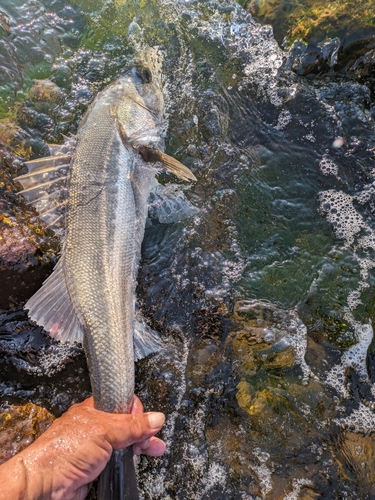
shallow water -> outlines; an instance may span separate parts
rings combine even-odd
[[[373,197],[375,177],[373,98],[369,89],[344,75],[308,80],[289,71],[290,61],[274,40],[270,27],[257,25],[235,2],[161,1],[146,2],[83,0],[70,3],[56,1],[0,2],[7,16],[1,37],[3,50],[1,59],[0,110],[30,134],[29,143],[35,156],[43,154],[45,142],[62,142],[62,134],[74,134],[85,109],[96,93],[136,60],[145,61],[161,74],[167,106],[167,152],[187,164],[199,179],[194,186],[185,186],[162,174],[160,180],[170,192],[190,201],[177,205],[178,218],[154,204],[145,235],[138,290],[139,303],[150,324],[161,333],[166,346],[162,352],[137,364],[137,392],[148,408],[164,410],[168,416],[163,436],[169,447],[164,459],[141,459],[138,466],[140,488],[144,499],[373,498],[374,470],[372,434],[375,424],[375,396],[372,333],[374,268],[374,212]],[[18,309],[2,313],[0,341],[6,376],[1,388],[2,401],[38,401],[57,414],[87,393],[87,377],[79,347],[68,349],[43,341],[41,330],[28,324],[25,315]],[[57,87],[48,89],[32,81],[48,77]]]

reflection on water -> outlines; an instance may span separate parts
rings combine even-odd
[[[168,416],[164,434],[169,450],[163,459],[140,458],[137,471],[144,499],[371,498],[375,494],[372,433],[375,423],[375,394],[372,343],[374,264],[374,143],[373,98],[368,87],[343,76],[308,80],[288,71],[287,55],[279,48],[269,27],[261,27],[236,3],[156,0],[146,2],[79,0],[73,3],[31,0],[25,3],[2,2],[0,63],[5,73],[0,83],[1,115],[19,124],[26,134],[25,145],[33,156],[44,154],[45,141],[62,142],[63,135],[74,134],[83,113],[95,94],[132,62],[140,60],[161,71],[167,106],[167,151],[185,163],[198,177],[196,185],[187,188],[177,183],[154,196],[144,242],[138,290],[139,303],[152,326],[163,334],[165,350],[137,364],[137,392],[148,408],[164,410]],[[85,375],[73,371],[66,388],[62,380],[70,371],[68,359],[81,360],[82,352],[39,342],[33,360],[25,364],[26,340],[10,347],[13,332],[28,340],[32,333],[20,312],[10,311],[2,317],[0,345],[8,380],[1,387],[3,401],[9,400],[9,387],[18,387],[18,401],[42,402],[57,414],[79,396],[72,386]],[[8,172],[23,167],[20,163],[2,166]],[[162,173],[159,180],[166,185],[172,180]],[[173,217],[173,195],[179,199]],[[51,83],[33,82],[48,77]],[[27,383],[28,393],[22,392],[22,383]],[[37,389],[43,379],[44,391]]]

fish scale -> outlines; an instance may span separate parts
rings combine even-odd
[[[108,98],[112,103],[115,97],[110,95],[97,104],[100,114],[92,112],[79,139],[69,188],[68,223],[67,240],[65,252],[65,270],[68,288],[75,308],[85,324],[85,336],[84,343],[90,371],[95,405],[98,409],[110,412],[129,412],[134,392],[134,355],[133,350],[134,292],[135,284],[128,276],[133,276],[135,261],[134,226],[136,217],[134,197],[130,179],[134,154],[123,147],[118,131],[114,128]],[[106,294],[105,300],[98,300],[98,289]],[[93,163],[88,174],[86,165],[88,156]]]

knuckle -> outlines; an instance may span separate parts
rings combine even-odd
[[[136,442],[142,439],[144,434],[143,427],[141,421],[139,417],[135,415],[131,415],[131,426],[133,438]]]

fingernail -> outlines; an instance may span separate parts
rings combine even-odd
[[[162,427],[165,421],[165,417],[163,413],[156,412],[152,412],[147,415],[148,421],[151,429],[156,429]]]

